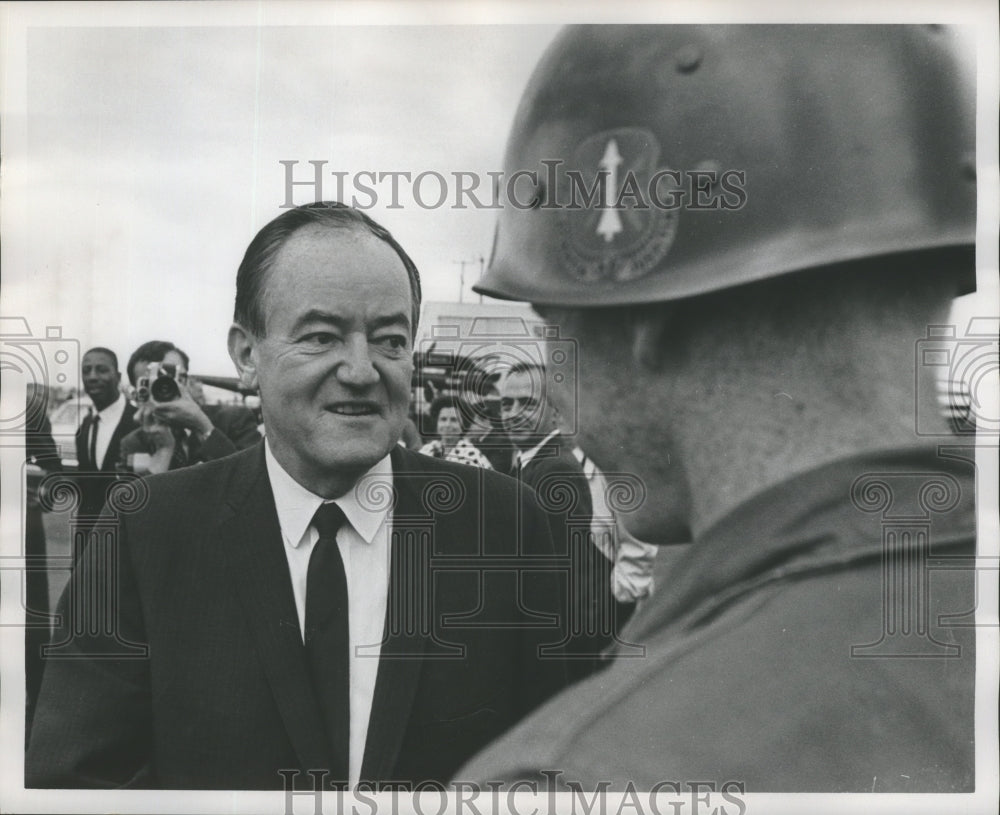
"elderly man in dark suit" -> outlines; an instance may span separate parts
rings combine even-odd
[[[78,512],[78,521],[83,526],[89,527],[92,521],[100,512],[105,502],[107,489],[115,480],[122,439],[136,428],[135,407],[126,400],[119,387],[121,378],[116,354],[108,348],[96,347],[85,352],[81,365],[82,382],[85,391],[93,403],[95,411],[84,418],[75,436],[78,466],[76,478],[80,488],[81,496]]]
[[[245,383],[258,385],[268,430],[266,442],[234,456],[134,482],[141,510],[122,514],[112,552],[92,542],[61,605],[71,633],[61,644],[67,659],[51,661],[45,678],[25,765],[28,786],[133,786],[190,789],[272,789],[386,782],[446,782],[464,760],[565,684],[561,593],[546,519],[531,492],[503,475],[411,454],[398,444],[407,413],[420,290],[416,267],[388,232],[355,209],[323,202],[285,212],[261,230],[249,247],[238,273],[236,307],[228,347]],[[82,591],[101,580],[112,581],[117,613],[109,625],[73,625]]]

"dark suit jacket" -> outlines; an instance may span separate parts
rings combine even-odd
[[[502,429],[493,429],[479,440],[474,442],[477,447],[488,459],[496,471],[505,473],[509,472],[512,466],[516,449]]]
[[[115,551],[108,557],[100,539],[91,541],[60,604],[66,625],[55,636],[57,656],[47,667],[26,761],[26,785],[50,787],[137,786],[158,788],[281,789],[279,771],[330,767],[331,745],[308,676],[286,559],[261,445],[225,459],[148,478],[149,497],[139,513],[121,516]],[[539,646],[564,639],[559,614],[564,601],[558,587],[547,524],[532,494],[504,475],[432,459],[396,447],[392,453],[395,500],[387,619],[361,779],[445,782],[466,759],[567,683],[559,647],[539,656]],[[74,598],[95,580],[114,579],[107,564],[117,564],[115,636],[95,636],[100,620],[73,620]],[[301,784],[311,790],[312,779],[302,775]]]
[[[29,729],[44,666],[41,657],[41,649],[48,641],[49,600],[47,552],[44,525],[38,491],[45,478],[40,482],[30,472],[27,476],[27,491],[24,512],[24,549],[27,560],[24,595],[26,615],[25,645],[26,733]],[[46,474],[62,471],[62,465],[57,446],[51,434],[51,424],[43,409],[33,416],[29,415],[29,423],[25,430],[25,449],[27,459],[43,469]]]
[[[257,429],[257,422],[252,411],[247,408],[236,405],[203,405],[202,410],[214,424],[215,430],[201,445],[192,448],[192,458],[199,461],[209,461],[254,446],[262,439]]]
[[[90,457],[89,446],[93,418],[91,414],[84,418],[75,436],[78,466],[77,479],[81,493],[81,502],[77,513],[81,520],[99,515],[106,499],[106,490],[116,479],[116,471],[120,456],[120,445],[124,436],[136,429],[135,415],[136,409],[131,403],[126,402],[125,409],[119,422],[115,429],[100,468],[96,464]]]
[[[547,515],[557,555],[568,555],[572,564],[569,591],[569,622],[571,638],[567,645],[570,675],[574,681],[587,677],[603,664],[600,654],[612,644],[626,616],[615,602],[611,586],[611,570],[614,565],[603,556],[590,537],[593,508],[588,482],[568,443],[560,434],[551,439],[524,467],[514,468],[521,481],[535,490]]]

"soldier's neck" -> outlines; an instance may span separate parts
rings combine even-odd
[[[824,383],[799,381],[778,388],[771,382],[755,390],[719,395],[712,409],[693,419],[689,428],[679,430],[677,437],[690,495],[690,527],[695,540],[709,526],[755,494],[826,463],[857,454],[926,442],[928,437],[917,433],[915,423],[918,414],[924,422],[922,431],[932,427],[945,438],[949,430],[932,395],[914,396],[912,383],[871,383],[864,405],[831,392]]]

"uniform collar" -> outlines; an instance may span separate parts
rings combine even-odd
[[[814,572],[850,568],[859,561],[882,558],[882,537],[896,520],[924,524],[932,547],[963,545],[975,534],[975,483],[971,452],[960,446],[924,445],[872,451],[835,460],[794,476],[747,499],[709,527],[671,569],[671,591],[656,595],[642,624],[628,634],[634,638],[671,624],[692,625],[726,606],[731,600],[769,582],[789,580]]]

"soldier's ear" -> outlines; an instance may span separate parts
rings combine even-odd
[[[674,303],[660,303],[653,306],[648,306],[635,309],[631,315],[630,326],[633,359],[643,368],[651,372],[659,371],[663,367],[665,356],[671,350],[665,347],[670,326],[676,314],[676,307]]]
[[[241,387],[252,388],[257,387],[257,369],[256,346],[258,338],[238,323],[233,323],[228,333],[228,350],[239,375]]]

